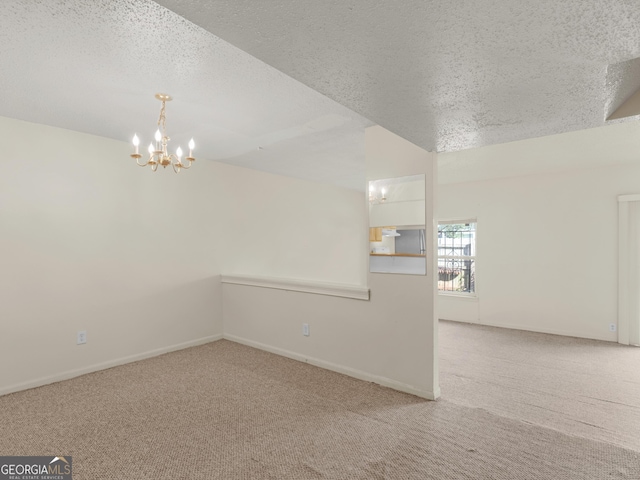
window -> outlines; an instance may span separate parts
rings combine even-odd
[[[475,266],[476,244],[476,220],[468,221],[447,221],[439,222],[438,229],[438,290],[443,292],[475,294]]]

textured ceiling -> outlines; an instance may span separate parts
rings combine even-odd
[[[293,0],[264,1],[246,0],[162,0],[158,2],[287,74],[429,151],[452,151],[594,127],[603,125],[607,115],[640,85],[640,78],[622,63],[640,56],[640,2],[634,0],[464,0],[460,1],[416,0],[373,2],[366,0],[328,0],[320,2]],[[609,64],[621,64],[609,71]]]
[[[167,104],[167,132],[171,138],[170,147],[184,146],[192,135],[196,141],[195,158],[219,160],[241,166],[364,190],[364,127],[372,123],[364,118],[157,4],[147,0],[3,0],[0,9],[0,84],[3,90],[0,115],[128,141],[137,133],[145,147],[155,131],[161,104],[153,96],[158,92],[170,93],[175,100]]]
[[[450,152],[602,126],[608,116],[640,86],[640,2],[636,0],[466,0],[458,1],[412,0],[376,2],[365,0],[327,0],[320,2],[293,0],[160,0],[160,4],[146,0],[3,0],[0,11],[1,115],[128,141],[134,131],[147,143],[155,129],[159,105],[153,94],[166,91],[176,99],[167,105],[167,129],[174,147],[195,136],[198,159],[213,159],[260,170],[364,190],[363,128],[375,122],[430,151]],[[442,157],[443,175],[463,175],[474,154]],[[499,175],[498,166],[485,166]],[[598,136],[606,146],[609,136]]]

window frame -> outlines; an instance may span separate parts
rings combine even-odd
[[[436,251],[439,251],[440,225],[463,224],[475,224],[474,237],[474,247],[475,255],[443,255],[437,254],[437,266],[439,263],[440,259],[448,259],[471,260],[474,262],[474,292],[461,292],[444,290],[440,290],[436,284],[436,286],[438,295],[450,296],[469,299],[476,299],[478,296],[478,286],[477,282],[478,278],[478,247],[477,243],[478,227],[478,218],[467,218],[455,219],[447,218],[449,219],[437,220],[437,232]],[[439,266],[436,270],[436,274],[437,274]]]

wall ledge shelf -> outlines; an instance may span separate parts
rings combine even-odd
[[[253,275],[223,274],[221,277],[221,283],[277,289],[290,291],[332,296],[362,300],[370,300],[370,291],[368,287],[355,285],[341,284],[287,278],[271,277]]]
[[[370,253],[370,256],[391,257],[421,257],[423,258],[427,255],[423,254],[401,253]]]

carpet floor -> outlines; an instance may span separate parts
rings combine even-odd
[[[537,479],[640,479],[640,451],[596,439],[576,436],[446,399],[432,402],[224,340],[95,373],[43,387],[0,397],[0,455],[72,455],[75,480],[112,479],[277,479],[282,480],[329,479],[489,479],[502,480]]]
[[[554,429],[576,436],[612,443],[640,452],[640,348],[615,343],[462,323],[440,321],[440,383],[444,398],[463,406],[481,408],[498,415]]]

